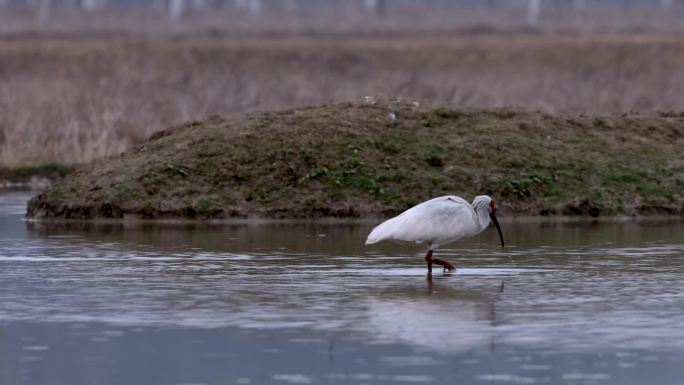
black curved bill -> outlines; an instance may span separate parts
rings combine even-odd
[[[494,213],[490,213],[490,218],[491,220],[494,224],[497,230],[500,237],[501,244],[502,250],[504,247],[504,241],[500,226],[496,217]]]

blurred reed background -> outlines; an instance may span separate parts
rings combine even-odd
[[[54,161],[76,163],[120,152],[142,141],[153,132],[187,121],[218,114],[228,115],[339,100],[360,100],[367,95],[398,97],[469,107],[519,106],[554,113],[614,114],[629,111],[684,110],[684,38],[684,1],[494,0],[485,1],[413,0],[342,1],[270,0],[209,1],[0,0],[0,165],[6,166]]]

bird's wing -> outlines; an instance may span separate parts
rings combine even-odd
[[[454,196],[444,196],[427,201],[416,206],[395,217],[388,220],[374,228],[368,237],[366,244],[371,244],[386,240],[434,244],[439,244],[457,240],[464,236],[476,221],[475,214],[469,203],[461,198]]]

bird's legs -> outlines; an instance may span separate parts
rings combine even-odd
[[[428,274],[432,274],[432,263],[434,263],[442,266],[444,272],[449,271],[453,271],[455,270],[455,266],[449,262],[447,261],[435,258],[432,258],[433,251],[432,250],[428,250],[427,255],[426,253],[425,259],[427,263],[428,270]]]
[[[432,250],[428,250],[427,255],[426,253],[425,259],[427,263],[428,274],[430,274],[431,276],[432,270]]]

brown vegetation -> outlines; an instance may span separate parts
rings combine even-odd
[[[121,154],[83,165],[29,202],[28,217],[78,219],[138,217],[143,218],[200,218],[257,217],[298,218],[379,216],[395,214],[419,202],[435,196],[456,194],[468,198],[484,193],[494,195],[504,213],[542,215],[597,215],[666,213],[684,215],[684,116],[680,114],[629,114],[614,117],[556,116],[516,109],[465,109],[428,106],[413,102],[368,100],[364,103],[339,103],[224,119],[217,117],[176,127],[153,135],[149,142]]]
[[[157,131],[171,125],[216,114],[226,116],[253,111],[278,109],[335,100],[360,100],[366,95],[386,95],[447,103],[462,107],[518,106],[555,113],[619,113],[627,111],[684,110],[684,39],[676,36],[650,35],[591,36],[551,35],[424,35],[357,37],[185,38],[177,39],[71,38],[67,39],[23,38],[0,40],[0,162],[7,165],[54,161],[77,163],[124,151]]]

